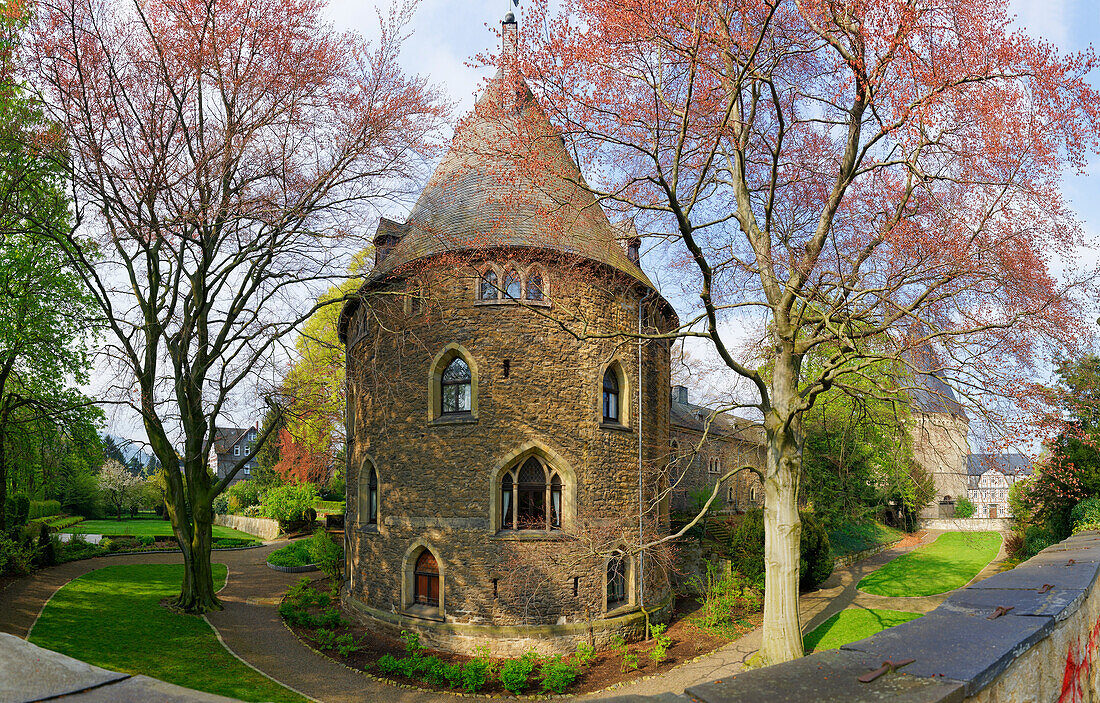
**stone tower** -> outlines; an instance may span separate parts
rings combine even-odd
[[[375,265],[358,298],[345,305],[339,325],[348,367],[347,607],[380,628],[417,630],[431,646],[465,652],[487,643],[495,654],[572,650],[578,640],[605,642],[617,634],[640,633],[646,612],[659,621],[672,600],[658,550],[639,552],[638,545],[667,530],[667,475],[670,366],[668,342],[657,339],[638,341],[637,333],[666,331],[676,324],[675,314],[639,267],[637,235],[631,226],[612,225],[586,188],[577,165],[514,65],[518,26],[510,13],[504,20],[502,65],[473,110],[457,127],[451,146],[403,224],[383,219],[377,228]]]

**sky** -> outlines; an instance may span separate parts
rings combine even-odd
[[[490,73],[489,69],[472,66],[476,54],[495,50],[500,21],[507,12],[514,9],[511,0],[421,0],[409,28],[410,34],[402,49],[403,65],[409,73],[421,75],[443,90],[455,104],[455,119],[471,110],[477,90]],[[1065,51],[1078,51],[1100,42],[1100,0],[1011,0],[1010,12],[1016,16],[1016,24],[1030,35],[1042,38]],[[1084,222],[1091,240],[1097,243],[1095,251],[1083,252],[1082,259],[1095,261],[1100,259],[1100,180],[1091,174],[1069,176],[1064,182],[1064,192]],[[325,12],[334,28],[357,32],[369,39],[378,34],[377,12],[386,10],[390,3],[365,0],[331,0]],[[115,414],[109,422],[109,432],[136,439],[141,435],[140,426],[131,418]],[[405,212],[395,211],[386,214],[403,221]],[[522,1],[517,13],[523,33],[523,8]],[[246,421],[241,417],[239,424],[250,424],[263,418]],[[1093,162],[1100,168],[1100,157]]]

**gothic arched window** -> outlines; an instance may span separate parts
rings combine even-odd
[[[540,301],[544,298],[542,274],[539,271],[535,270],[529,273],[526,283],[526,291],[525,296],[527,300]]]
[[[602,415],[605,422],[620,422],[620,403],[619,382],[614,369],[610,367],[605,372],[603,379],[603,410]]]
[[[369,475],[367,493],[367,524],[376,525],[378,521],[378,486],[377,473],[373,466],[368,466]]]
[[[358,496],[358,524],[369,526],[376,526],[378,522],[379,502],[379,488],[378,475],[374,466],[368,461],[364,461],[359,473]]]
[[[620,552],[615,552],[608,561],[607,567],[606,608],[610,611],[627,603],[626,575],[627,567],[625,556]]]
[[[480,281],[479,300],[496,300],[498,297],[497,276],[494,270],[488,269],[482,276]]]
[[[522,297],[522,290],[521,281],[518,273],[513,269],[508,269],[505,273],[502,287],[506,298],[517,300]]]
[[[469,366],[463,358],[455,357],[444,370],[441,379],[441,414],[451,414],[471,411],[471,376]]]
[[[417,559],[414,571],[414,603],[423,605],[438,606],[440,594],[439,582],[439,570],[436,558],[429,550],[425,549]]]
[[[501,502],[500,507],[500,529],[511,530],[552,530],[561,528],[563,507],[563,482],[557,472],[549,470],[537,457],[530,457],[517,469],[509,470],[502,475],[500,481]]]

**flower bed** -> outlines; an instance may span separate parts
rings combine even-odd
[[[338,595],[325,579],[311,582],[305,577],[287,593],[278,611],[290,629],[307,645],[350,668],[359,670],[385,682],[431,690],[498,695],[578,694],[605,689],[641,677],[663,673],[701,655],[711,652],[733,639],[693,625],[687,617],[696,606],[693,601],[682,601],[687,610],[677,610],[668,629],[655,628],[655,637],[647,642],[621,643],[607,651],[596,651],[582,642],[574,653],[559,657],[541,656],[531,652],[517,659],[494,658],[487,646],[474,657],[425,649],[415,633],[406,632],[400,640],[393,640],[344,617],[338,606]]]

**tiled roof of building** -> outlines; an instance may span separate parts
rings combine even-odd
[[[472,111],[456,128],[450,149],[433,174],[404,224],[382,219],[378,235],[391,234],[400,238],[392,250],[376,265],[371,278],[381,278],[414,261],[443,254],[477,253],[498,247],[546,249],[611,266],[653,289],[648,277],[628,258],[621,241],[632,234],[610,222],[601,206],[596,202],[561,136],[521,76],[512,70],[502,70],[494,77]],[[510,39],[505,22],[505,42]]]
[[[763,433],[755,422],[726,413],[715,415],[713,409],[689,403],[679,402],[674,398],[670,404],[670,424],[674,427],[700,432],[707,431],[708,435],[733,439],[759,445],[764,445]]]
[[[226,428],[218,427],[215,432],[214,443],[215,452],[219,454],[224,454],[232,451],[232,447],[249,431],[249,428]]]
[[[967,457],[968,487],[972,489],[978,489],[980,476],[990,470],[999,472],[1015,480],[1032,474],[1031,462],[1026,456],[1019,454],[971,454]]]
[[[934,353],[928,343],[904,353],[903,357],[912,370],[907,390],[910,396],[911,407],[923,413],[942,413],[968,419],[967,414],[952,389],[944,380],[937,367]]]

